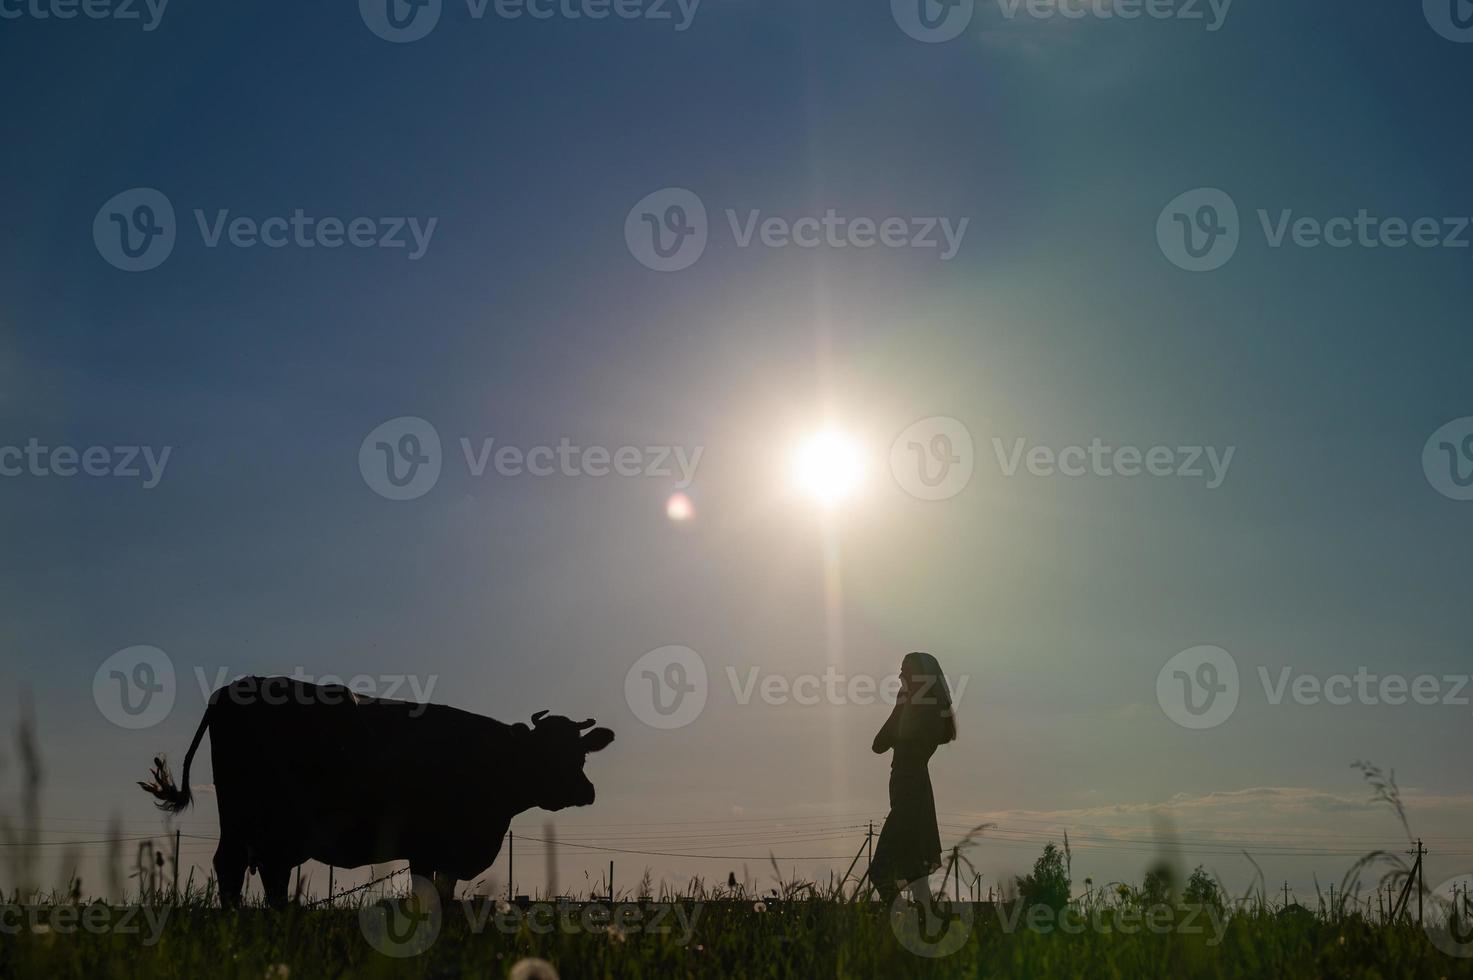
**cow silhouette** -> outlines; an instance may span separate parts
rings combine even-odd
[[[319,685],[287,677],[244,677],[216,690],[188,750],[177,786],[163,757],[155,758],[150,781],[138,783],[168,812],[177,813],[191,805],[190,767],[205,732],[209,731],[221,837],[213,861],[223,907],[238,907],[248,868],[259,872],[268,905],[286,906],[291,869],[309,859],[347,868],[407,859],[412,873],[430,879],[447,899],[459,880],[474,879],[495,861],[513,816],[532,808],[555,809],[593,804],[596,790],[583,771],[587,754],[607,747],[615,739],[612,730],[538,711],[529,724],[509,724],[451,707],[360,696],[341,685]]]

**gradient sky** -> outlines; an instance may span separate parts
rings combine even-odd
[[[1025,869],[1048,835],[1149,837],[1160,812],[1190,841],[1260,836],[1269,884],[1338,880],[1346,855],[1275,856],[1294,841],[1354,851],[1403,839],[1390,811],[1369,804],[1353,759],[1395,767],[1437,875],[1473,866],[1468,707],[1267,705],[1255,672],[1467,673],[1472,506],[1435,493],[1420,462],[1432,431],[1473,411],[1473,249],[1270,248],[1255,211],[1440,218],[1473,215],[1467,172],[1473,138],[1454,106],[1473,80],[1473,49],[1438,36],[1415,4],[1235,3],[1217,32],[1198,22],[1010,19],[988,0],[956,41],[922,44],[901,32],[885,3],[705,1],[685,32],[670,22],[472,19],[457,0],[423,41],[390,45],[369,31],[353,5],[173,3],[155,31],[110,21],[0,20],[0,85],[6,93],[0,245],[0,445],[170,445],[174,451],[158,488],[120,479],[0,478],[0,684],[33,697],[47,766],[42,828],[97,836],[113,813],[139,834],[159,825],[136,780],[155,751],[181,757],[204,705],[194,672],[433,675],[434,700],[512,720],[544,707],[611,725],[619,740],[589,763],[599,802],[558,816],[565,839],[620,836],[634,849],[696,852],[693,840],[733,855],[835,856],[786,864],[811,874],[842,867],[886,805],[887,762],[868,751],[886,707],[735,704],[724,672],[892,674],[906,650],[930,650],[965,689],[959,736],[931,765],[946,845],[987,814],[1017,835],[973,852],[985,884]],[[703,447],[688,525],[665,518],[672,479],[470,477],[459,457],[459,437],[508,443]],[[428,251],[204,248],[192,209],[235,214],[438,217]],[[775,214],[970,218],[961,251],[736,248],[724,209]],[[990,440],[1059,446],[1109,444],[1237,447],[1227,480],[1213,491],[1198,480],[1002,476]],[[163,648],[181,671],[179,702],[167,722],[141,733],[113,727],[92,702],[92,676],[107,655],[138,643]],[[1230,650],[1245,678],[1238,713],[1210,732],[1178,728],[1156,704],[1156,675],[1171,655],[1204,643]],[[963,419],[978,447],[973,482],[947,502],[912,499],[884,462],[897,432],[930,415]],[[644,726],[624,702],[624,674],[642,653],[673,643],[698,650],[714,678],[706,712],[676,732]],[[102,202],[131,187],[158,187],[179,212],[179,243],[162,267],[130,275],[101,259],[90,230]],[[635,262],[623,240],[629,208],[665,186],[694,190],[711,214],[711,244],[691,269],[662,275]],[[431,420],[445,444],[445,473],[425,497],[392,503],[366,487],[356,457],[370,429],[404,414]],[[1199,186],[1223,188],[1243,213],[1238,254],[1214,273],[1183,272],[1157,248],[1156,219],[1170,199]],[[831,515],[786,491],[782,464],[794,439],[829,419],[861,439],[873,464],[863,490]],[[619,879],[739,875],[771,878],[766,862],[617,855]],[[1140,879],[1150,848],[1078,846],[1075,880]],[[1198,857],[1241,889],[1253,870],[1231,847]],[[560,855],[563,881],[597,875],[608,854]],[[211,834],[214,803],[204,794],[183,825]],[[15,767],[7,763],[0,801],[15,812]]]

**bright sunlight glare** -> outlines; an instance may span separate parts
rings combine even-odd
[[[836,429],[825,429],[807,438],[796,447],[792,457],[791,474],[795,486],[805,494],[827,506],[836,504],[852,495],[861,484],[864,474],[864,453],[859,443],[851,437]]]

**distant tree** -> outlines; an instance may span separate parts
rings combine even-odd
[[[1035,862],[1032,873],[1025,877],[1015,878],[1019,896],[1026,907],[1044,905],[1058,912],[1066,906],[1070,898],[1071,888],[1065,861],[1065,855],[1053,842],[1049,842],[1040,856]]]
[[[1139,892],[1140,903],[1145,907],[1152,907],[1173,904],[1173,896],[1176,890],[1176,882],[1170,868],[1164,865],[1158,865],[1147,872]]]
[[[1184,899],[1188,905],[1209,907],[1221,910],[1224,906],[1221,891],[1215,879],[1200,864],[1191,874],[1185,888]]]

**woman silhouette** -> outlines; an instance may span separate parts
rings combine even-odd
[[[902,887],[909,887],[915,899],[930,904],[928,876],[941,865],[941,852],[935,805],[927,764],[937,747],[956,739],[956,725],[950,693],[938,662],[929,653],[915,652],[905,655],[900,670],[901,685],[893,712],[875,737],[872,748],[877,755],[893,750],[889,788],[890,812],[883,826],[870,868],[870,879],[885,904],[893,903]]]

